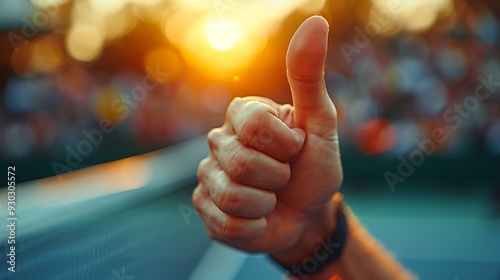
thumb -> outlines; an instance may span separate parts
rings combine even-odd
[[[297,30],[291,40],[288,49],[286,58],[287,74],[288,79],[291,89],[296,119],[299,123],[299,126],[303,126],[311,120],[321,118],[335,119],[335,109],[326,89],[324,78],[324,65],[327,53],[328,43],[328,31],[329,27],[326,19],[320,16],[312,16],[303,22]],[[317,123],[318,119],[313,122]]]

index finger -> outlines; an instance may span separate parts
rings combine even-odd
[[[305,133],[300,129],[292,129],[280,119],[280,112],[277,104],[273,109],[272,103],[264,102],[260,99],[235,99],[231,104],[228,110],[227,119],[241,143],[246,146],[259,151],[281,162],[289,162],[294,160],[299,154],[302,148],[305,138]]]

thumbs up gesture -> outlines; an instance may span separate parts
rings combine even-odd
[[[335,230],[336,202],[331,198],[339,189],[342,179],[342,171],[337,131],[337,116],[335,107],[327,92],[324,80],[324,65],[327,52],[328,24],[322,16],[311,16],[299,27],[291,40],[286,57],[287,74],[294,105],[280,105],[269,99],[258,97],[235,98],[228,108],[224,125],[211,131],[208,135],[210,155],[200,163],[198,174],[199,183],[193,194],[193,203],[203,221],[211,238],[249,252],[267,252],[283,264],[294,263],[302,255],[308,255],[315,244],[316,238],[326,236]]]

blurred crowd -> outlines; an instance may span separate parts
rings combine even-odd
[[[435,143],[440,154],[452,157],[472,155],[478,151],[500,155],[500,21],[487,7],[480,5],[470,6],[463,2],[456,1],[453,15],[438,19],[431,28],[423,32],[401,32],[385,37],[370,37],[370,29],[357,28],[364,32],[356,34],[354,29],[341,40],[347,50],[343,53],[338,50],[327,64],[327,86],[341,113],[341,133],[345,143],[356,143],[359,149],[368,155],[381,154],[392,156],[408,153],[419,147],[415,143],[431,138],[433,130],[442,129],[447,139],[442,143]],[[367,39],[370,43],[357,48],[357,52],[352,51],[356,37],[360,40]]]
[[[436,144],[441,155],[461,156],[483,151],[500,155],[500,85],[494,85],[490,95],[483,100],[473,99],[479,85],[483,85],[481,92],[488,92],[483,80],[500,81],[500,20],[485,6],[472,6],[460,1],[451,13],[438,19],[429,29],[412,32],[401,30],[392,34],[372,34],[362,25],[353,23],[342,32],[332,35],[326,70],[327,87],[338,108],[342,146],[358,149],[366,155],[382,155],[395,156],[409,152],[417,147],[415,141],[432,137],[432,131],[439,127],[445,131],[447,138],[446,142]],[[184,75],[189,69],[181,52],[174,48],[158,51],[154,42],[126,48],[135,39],[133,30],[127,41],[116,40],[104,47],[99,59],[92,62],[76,61],[66,51],[58,29],[38,35],[35,43],[20,44],[7,60],[11,72],[3,80],[0,117],[0,146],[2,157],[14,159],[27,159],[41,153],[52,155],[64,155],[66,146],[76,146],[78,142],[88,138],[84,132],[96,129],[104,119],[116,129],[109,133],[103,132],[104,139],[130,139],[139,146],[148,147],[164,146],[200,135],[222,123],[225,109],[231,98],[242,93],[232,89],[241,77],[235,76],[228,80],[198,81],[191,75]],[[168,70],[168,75],[157,81],[159,85],[149,90],[143,82],[149,70],[154,71],[161,59],[160,66]],[[145,56],[138,67],[131,57],[139,55]],[[360,38],[369,40],[367,44],[355,45]],[[144,24],[140,28],[155,29]],[[282,96],[290,94],[282,90]]]

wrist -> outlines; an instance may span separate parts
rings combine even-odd
[[[320,247],[325,245],[325,241],[329,235],[335,231],[337,226],[337,214],[342,202],[342,194],[337,194],[332,197],[327,204],[315,217],[309,218],[307,220],[302,226],[301,232],[300,236],[295,244],[289,248],[283,251],[271,253],[271,257],[277,262],[283,266],[288,267],[301,264],[309,258],[314,257]]]

